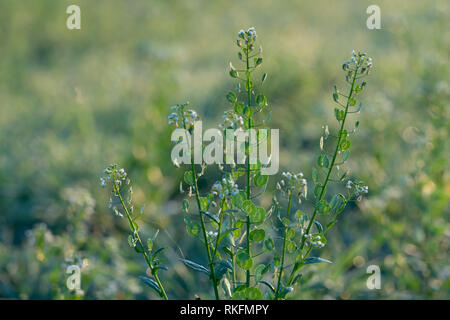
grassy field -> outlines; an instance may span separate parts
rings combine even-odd
[[[367,52],[375,61],[365,98],[364,111],[359,118],[361,128],[352,143],[351,173],[367,183],[370,191],[367,198],[350,208],[328,237],[328,244],[321,255],[333,261],[332,265],[311,267],[295,299],[449,299],[450,188],[449,99],[450,6],[448,1],[376,1],[381,9],[381,30],[368,30],[366,8],[374,1],[209,1],[203,0],[181,1],[98,1],[78,0],[82,15],[82,30],[67,30],[66,25],[66,7],[76,1],[54,0],[25,1],[1,0],[0,10],[0,298],[41,299],[151,299],[158,298],[137,279],[145,271],[145,262],[129,248],[126,240],[127,228],[108,208],[108,195],[99,183],[102,170],[111,163],[120,163],[132,178],[135,202],[145,205],[142,233],[151,234],[160,229],[159,242],[168,246],[165,257],[170,269],[161,276],[171,280],[166,288],[171,298],[213,297],[206,278],[189,271],[178,259],[183,256],[202,256],[200,244],[186,234],[178,189],[182,174],[170,162],[171,128],[166,124],[171,105],[189,100],[210,127],[214,127],[227,107],[225,95],[234,85],[227,72],[229,61],[236,61],[235,39],[238,31],[253,26],[257,28],[260,42],[264,48],[264,69],[268,74],[264,89],[272,108],[271,128],[280,128],[280,169],[302,170],[309,178],[318,151],[322,125],[333,122],[332,88],[334,84],[343,85],[341,65],[353,49]],[[82,267],[82,294],[75,294],[66,287],[66,265],[77,264]],[[368,265],[381,266],[382,290],[367,290]],[[200,188],[208,189],[215,182],[213,169],[209,179],[202,179]],[[269,189],[274,188],[277,177],[270,180]]]

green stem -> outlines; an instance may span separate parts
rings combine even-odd
[[[201,212],[202,208],[201,206],[200,197],[198,189],[197,177],[195,169],[195,166],[193,161],[191,161],[191,165],[194,183],[195,192],[199,213],[199,217],[201,222],[201,226],[205,244],[211,275],[211,280],[213,284],[214,291],[216,300],[219,300],[219,296],[218,292],[217,283],[215,277],[214,268],[213,264],[208,240],[206,232],[206,229],[202,213]]]
[[[318,198],[317,203],[321,201],[325,195],[326,188],[330,178],[337,156],[342,138],[343,134],[343,131],[345,127],[345,123],[348,113],[349,104],[353,94],[358,71],[359,67],[358,66],[354,72],[350,90],[345,108],[345,112],[344,115],[339,132],[338,139],[337,143],[330,166],[325,180]],[[288,285],[291,284],[295,276],[295,273],[300,269],[298,267],[307,256],[306,254],[300,261],[295,263],[289,280]],[[317,212],[317,205],[314,210],[310,221],[307,227],[305,234],[309,234],[311,228],[318,211]],[[302,240],[300,250],[302,254],[305,242],[305,237],[302,237]],[[360,57],[358,63],[360,63]],[[312,250],[309,250],[308,252],[308,253]]]
[[[191,155],[191,169],[194,182],[194,186],[196,199],[201,225],[202,232],[207,253],[208,263],[210,270],[211,275],[211,279],[213,286],[216,300],[219,300],[219,296],[216,279],[215,278],[214,266],[213,266],[211,254],[208,240],[206,230],[205,224],[202,213],[201,214],[202,209],[200,200],[200,196],[198,188],[197,176],[193,157]],[[185,122],[183,126],[185,130],[187,130]]]
[[[233,291],[236,287],[236,281],[237,283],[236,274],[236,263],[235,252],[232,251],[234,251],[232,247],[230,250],[232,253],[232,257],[231,255],[233,269],[232,271],[233,289]],[[230,217],[230,227],[232,228],[234,227],[233,223],[233,219],[231,214]],[[233,208],[232,204],[231,206],[231,210]]]
[[[285,225],[283,239],[282,257],[278,279],[275,297],[275,300],[277,300],[279,296],[279,291],[281,286],[281,282],[284,266],[285,261],[286,243],[287,228]],[[286,218],[289,219],[291,206],[292,192],[290,189],[289,194],[288,206],[287,209]]]
[[[212,259],[213,259],[213,265],[215,262],[215,258],[217,253],[219,242],[220,241],[218,241],[221,234],[221,230],[223,223],[223,219],[224,213],[223,215],[225,200],[226,202],[225,197],[221,202],[220,210],[219,215],[220,215],[220,219],[218,229],[214,251]]]
[[[251,109],[251,94],[250,81],[249,50],[249,45],[247,45],[246,56],[246,64],[247,86],[247,95],[248,101],[247,106],[249,109],[250,115],[248,119],[248,128],[249,132],[248,141],[246,145],[246,151],[248,159],[247,160],[247,199],[250,200],[251,196],[251,187],[250,154],[250,130],[252,127],[252,117],[250,107]],[[246,245],[247,253],[250,258],[251,255],[250,240],[249,236],[250,232],[250,224],[251,224],[249,215],[247,216],[246,227],[247,225],[246,241]],[[250,270],[246,270],[246,287],[250,287]]]
[[[114,190],[118,197],[127,217],[130,227],[133,233],[133,235],[137,240],[140,246],[143,251],[142,253],[148,265],[153,276],[161,291],[162,296],[166,300],[168,300],[168,297],[162,284],[157,274],[153,272],[154,269],[143,244],[140,237],[138,232],[136,229],[130,214],[127,207],[124,202],[120,192],[116,184],[113,182],[113,186]],[[113,181],[115,181],[114,177]]]

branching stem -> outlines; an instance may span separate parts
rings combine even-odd
[[[142,253],[156,282],[159,286],[162,297],[166,300],[168,300],[168,297],[162,284],[157,274],[158,273],[154,273],[154,269],[150,259],[144,247],[138,232],[134,224],[131,216],[127,207],[124,202],[118,187],[113,181],[113,186],[115,194],[118,196],[119,200],[128,220],[130,227],[134,237],[138,242],[142,251]]]
[[[353,95],[359,67],[356,67],[356,70],[354,72],[350,90],[345,108],[345,112],[342,120],[338,136],[338,140],[336,146],[329,169],[328,170],[325,180],[321,188],[321,191],[317,200],[317,204],[322,200],[325,195],[327,185],[330,179],[331,174],[334,167],[342,139],[343,134],[345,126],[346,119],[348,114],[349,105]],[[295,263],[288,282],[288,286],[292,283],[297,271],[302,267],[303,261],[311,251],[310,249],[305,256],[299,261]],[[318,207],[316,205],[312,216],[306,229],[305,234],[309,234],[311,228],[316,216],[318,212]],[[302,254],[305,243],[306,238],[302,236],[302,240],[300,248],[300,254]],[[358,66],[361,60],[359,57]]]

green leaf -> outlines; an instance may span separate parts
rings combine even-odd
[[[139,276],[139,279],[156,291],[159,296],[162,296],[162,294],[161,290],[158,285],[156,281],[148,277],[143,276]]]
[[[323,167],[328,168],[329,166],[329,160],[327,156],[323,154],[318,157],[317,163],[319,167]]]
[[[252,116],[253,112],[253,110],[251,106],[245,106],[243,112],[243,116],[247,118],[250,118]],[[244,129],[248,129],[247,127]],[[247,125],[246,122],[245,125]]]
[[[134,246],[134,250],[138,253],[143,253],[145,249],[141,246],[140,242],[136,241],[136,245]]]
[[[242,286],[238,286],[235,290],[232,297],[233,300],[245,300],[246,298],[246,286],[244,285],[240,285]]]
[[[263,58],[259,57],[260,58],[256,58],[255,61],[255,66],[258,66],[262,64],[263,60]]]
[[[236,70],[232,69],[231,69],[229,73],[232,78],[237,78],[238,76],[238,72]]]
[[[186,225],[187,231],[190,234],[195,237],[196,236],[200,233],[201,229],[201,227],[199,223],[195,221],[192,221]]]
[[[234,105],[234,110],[238,115],[242,115],[244,114],[244,110],[245,106],[244,104],[240,102],[236,102]]]
[[[253,262],[251,258],[247,253],[246,251],[240,250],[236,255],[236,261],[239,266],[243,269],[246,270],[250,270],[253,264]]]
[[[251,215],[250,213],[250,221],[252,224],[259,225],[263,223],[265,219],[266,215],[266,212],[264,208],[260,207],[256,207],[256,209],[254,213],[253,211]]]
[[[318,178],[318,172],[316,168],[314,166],[312,169],[312,178],[315,184],[316,182],[317,184]]]
[[[266,184],[268,180],[268,176],[266,175],[261,175],[259,172],[255,174],[254,179],[254,183],[256,187],[260,187],[265,185]]]
[[[258,281],[262,280],[264,269],[265,271],[266,267],[264,264],[260,264],[254,269],[255,277],[255,281],[258,282]]]
[[[222,231],[218,239],[217,240],[217,245],[221,245],[220,244],[225,237],[232,232],[236,230],[238,230],[238,228],[232,228],[228,229],[223,232]]]
[[[316,224],[317,232],[318,230],[321,234],[323,232],[323,228],[319,221],[315,220],[314,221],[315,226]]]
[[[302,220],[304,216],[304,213],[300,210],[296,210],[295,217],[297,220]]]
[[[340,181],[344,181],[347,176],[348,176],[349,172],[350,171],[346,171],[340,178]]]
[[[281,259],[277,256],[276,256],[273,258],[273,262],[275,266],[279,266],[281,263]]]
[[[189,209],[189,201],[187,199],[183,199],[182,204],[183,209],[185,213],[188,213]]]
[[[340,147],[342,150],[346,150],[350,148],[351,143],[350,140],[343,140],[342,142],[341,140]]]
[[[236,94],[234,92],[230,91],[226,96],[227,100],[231,103],[235,103],[237,100]]]
[[[262,83],[266,80],[267,76],[267,73],[264,73],[262,77],[261,82]]]
[[[152,274],[154,275],[158,275],[157,274],[160,270],[164,270],[167,271],[168,269],[167,267],[163,266],[156,266],[158,267],[154,267],[152,270]]]
[[[220,260],[216,262],[216,267],[214,273],[216,280],[221,280],[228,270],[233,270],[233,267],[229,260]]]
[[[210,203],[208,199],[209,198],[204,197],[200,197],[199,200],[201,206],[200,210],[207,211]]]
[[[128,243],[130,247],[134,248],[135,246],[134,239],[132,235],[128,235]]]
[[[258,105],[262,108],[267,106],[268,102],[267,98],[264,95],[260,94],[256,97],[256,101]]]
[[[319,184],[317,184],[314,189],[314,195],[317,197],[319,197],[321,192],[322,192],[322,190],[323,186]]]
[[[288,240],[286,242],[286,250],[290,253],[294,252],[297,248],[296,243],[292,241]]]
[[[322,199],[317,205],[317,208],[318,212],[323,214],[326,215],[330,213],[330,206],[327,201]]]
[[[273,239],[269,236],[264,242],[264,249],[268,251],[269,251],[273,250],[275,246],[274,243]]]
[[[338,94],[337,93],[333,93],[333,100],[336,102],[338,102]]]
[[[263,280],[257,282],[265,285],[274,293],[275,293],[275,287],[274,289],[273,285],[266,281],[261,281]]]
[[[149,251],[151,252],[153,248],[153,243],[154,245],[153,239],[149,238],[147,241],[147,246]]]
[[[311,258],[307,258],[304,260],[304,264],[308,264],[321,263],[332,263],[332,262],[326,259],[325,259],[318,257],[309,257]]]
[[[292,228],[287,228],[286,231],[286,239],[292,239],[295,235],[295,230]]]
[[[158,249],[153,252],[150,257],[152,261],[153,260],[156,259],[158,255],[162,253],[163,251],[167,249],[167,247],[162,247]]]
[[[340,121],[344,119],[345,115],[345,111],[343,110],[341,110],[337,108],[335,108],[335,116],[338,121]]]
[[[185,259],[180,259],[181,263],[182,262],[188,267],[196,271],[204,273],[208,275],[210,275],[210,271],[205,267],[192,261]]]
[[[244,202],[246,197],[244,193],[245,192],[240,192],[232,196],[232,200],[231,201],[233,206],[237,208],[241,208],[243,206],[243,202]]]
[[[330,208],[331,210],[335,209],[338,203],[339,199],[338,195],[337,194],[333,196],[330,202]]]
[[[295,276],[292,282],[292,285],[296,284],[302,277],[302,274],[299,274]]]
[[[293,291],[293,287],[291,286],[287,287],[285,287],[281,290],[280,295],[282,297],[284,297],[289,293]]]
[[[331,222],[327,224],[326,229],[327,230],[331,228],[336,222],[336,220],[335,220],[331,221]]]
[[[256,229],[252,231],[251,230],[249,237],[251,241],[259,242],[263,240],[264,240],[265,236],[265,231],[262,229]]]
[[[186,171],[184,174],[184,179],[185,183],[190,184],[188,185],[193,185],[194,183],[194,176],[192,171]]]
[[[242,204],[242,210],[249,215],[250,215],[256,212],[256,207],[251,200],[245,200]]]
[[[260,300],[262,297],[262,295],[259,289],[255,287],[250,287],[246,289],[246,298],[249,300]]]
[[[348,160],[350,153],[350,151],[349,150],[345,150],[343,154],[342,162],[346,162],[344,161]]]
[[[200,210],[201,213],[205,215],[214,222],[218,224],[219,222],[219,221],[214,215],[209,212],[202,210]]]

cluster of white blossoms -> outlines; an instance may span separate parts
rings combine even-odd
[[[353,71],[359,69],[360,73],[363,74],[369,74],[369,72],[373,65],[372,60],[373,59],[365,55],[367,54],[358,52],[357,54],[353,49],[352,53],[352,57],[351,55],[350,61],[345,61],[342,67],[344,71],[349,71],[349,73],[348,77],[350,78]]]
[[[293,193],[294,192],[298,192],[298,197],[300,198],[302,196],[306,198],[307,194],[307,180],[303,178],[303,173],[300,172],[296,174],[289,172],[282,172],[282,179],[277,183],[276,188],[285,194]]]
[[[353,189],[354,191],[354,195],[356,196],[357,200],[361,200],[363,195],[368,193],[368,186],[363,184],[362,182],[354,182],[348,179],[346,187],[351,190]]]
[[[243,117],[239,115],[235,112],[231,110],[229,110],[225,112],[224,113],[223,117],[222,115],[223,123],[219,124],[219,128],[222,130],[228,129],[232,129],[235,130],[243,127],[244,125],[244,121]]]
[[[247,30],[248,31],[242,30],[239,31],[238,34],[239,39],[237,41],[237,45],[240,47],[244,46],[249,48],[251,52],[254,48],[254,43],[256,40],[257,36],[256,31],[254,27],[252,27]]]
[[[190,109],[186,110],[185,109],[189,102],[177,105],[171,107],[172,113],[168,117],[168,124],[183,128],[185,127],[188,129],[192,127],[196,121],[201,120],[196,111]]]
[[[113,198],[118,196],[122,185],[128,185],[128,191],[127,195],[126,202],[129,208],[130,212],[133,212],[132,199],[133,190],[130,184],[131,182],[125,170],[121,168],[116,164],[112,164],[106,168],[103,172],[106,175],[100,178],[100,183],[102,187],[106,187],[110,181],[113,187],[111,191],[111,195],[109,199],[109,206],[114,212],[117,216],[124,217],[121,211],[114,205]]]
[[[321,248],[325,246],[325,244],[321,242],[321,237],[319,236],[314,236],[314,238],[312,234],[306,234],[304,235],[305,241],[305,245],[308,246],[312,246],[317,248]]]
[[[109,166],[102,172],[106,175],[100,178],[100,183],[102,187],[104,187],[109,183],[107,182],[112,181],[115,185],[119,187],[123,184],[129,184],[130,182],[126,172],[123,168],[119,168],[117,164],[113,164]]]
[[[211,193],[216,196],[221,200],[225,198],[229,199],[234,195],[238,194],[239,192],[238,184],[233,180],[231,176],[227,176],[229,177],[224,177],[221,181],[217,181],[212,187],[212,189]]]
[[[213,239],[215,239],[217,237],[218,233],[219,232],[210,231],[208,233],[207,231],[207,236]]]

